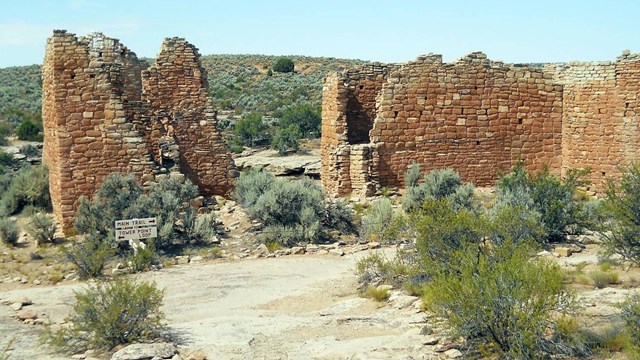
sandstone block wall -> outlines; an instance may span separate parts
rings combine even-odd
[[[184,174],[198,184],[205,195],[224,194],[231,188],[235,167],[217,131],[215,113],[206,98],[206,76],[200,64],[197,49],[182,39],[169,39],[165,41],[157,64],[146,70],[147,64],[138,60],[135,54],[114,39],[98,34],[78,38],[73,34],[58,30],[47,41],[43,72],[43,120],[45,139],[43,158],[50,172],[50,189],[55,216],[62,222],[64,229],[72,226],[78,199],[82,195],[90,197],[108,174],[114,172],[131,172],[147,186],[161,176]],[[165,151],[161,151],[160,142],[165,146]]]
[[[562,174],[568,169],[590,167],[591,191],[601,191],[607,178],[619,176],[620,168],[640,159],[640,124],[637,116],[640,104],[640,55],[626,52],[614,62],[551,64],[543,66],[532,66],[489,61],[483,53],[473,53],[452,64],[443,64],[440,55],[420,56],[416,61],[401,65],[383,65],[327,76],[324,81],[322,139],[323,183],[329,194],[342,195],[350,194],[369,195],[379,186],[402,186],[404,172],[412,162],[419,162],[425,170],[451,167],[457,170],[465,180],[480,186],[493,185],[497,179],[498,173],[508,171],[517,160],[525,159],[530,170],[539,170],[546,165],[553,173]],[[375,103],[371,100],[376,91]]]

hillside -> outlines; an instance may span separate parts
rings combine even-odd
[[[208,73],[211,94],[215,104],[223,110],[235,110],[239,113],[246,110],[270,113],[294,103],[307,102],[317,105],[321,102],[322,79],[328,72],[348,68],[365,62],[358,60],[347,60],[328,58],[289,56],[295,63],[295,73],[278,73],[268,76],[268,71],[278,57],[259,55],[204,55],[201,60]],[[19,67],[0,68],[0,114],[4,114],[18,110],[39,114],[41,105],[41,81],[39,64]],[[0,118],[8,117],[0,115]]]

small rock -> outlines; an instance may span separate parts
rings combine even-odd
[[[125,269],[126,267],[127,266],[123,263],[117,263],[115,267],[115,269]]]
[[[378,242],[369,242],[367,245],[368,249],[375,249],[380,248],[380,243]]]
[[[305,249],[304,248],[299,246],[296,246],[291,248],[291,254],[294,255],[301,255],[305,253]]]
[[[133,344],[125,347],[113,354],[110,360],[145,360],[157,357],[161,359],[171,359],[177,352],[177,351],[174,345],[169,343],[152,343],[150,344]]]
[[[189,263],[189,257],[187,256],[177,256],[175,257],[176,265],[184,265]]]
[[[15,277],[11,280],[14,282],[20,282],[21,280],[21,278],[19,277]]]
[[[439,338],[438,338],[434,336],[427,336],[423,339],[422,344],[424,345],[428,345],[430,346],[435,345],[439,342]]]
[[[403,309],[408,307],[415,303],[418,298],[413,296],[403,295],[398,295],[394,296],[391,296],[389,300],[393,303],[393,306],[397,309]]]
[[[251,255],[256,258],[265,257],[269,255],[271,253],[265,244],[260,244],[256,249],[255,248],[251,254]]]
[[[198,255],[196,256],[191,257],[190,262],[198,262],[203,260],[203,257]]]
[[[307,244],[305,249],[307,253],[308,252],[312,252],[317,250],[320,248],[317,245],[313,244]]]
[[[204,196],[198,196],[200,197],[196,197],[193,201],[192,199],[192,204],[195,208],[199,208],[203,206],[204,204]]]
[[[35,311],[29,310],[21,310],[16,313],[16,316],[18,319],[23,321],[29,319],[34,320],[37,318],[37,314]]]
[[[552,255],[549,251],[543,250],[539,252],[536,255],[539,257],[544,257]]]
[[[343,249],[337,248],[333,248],[335,249],[330,249],[329,252],[330,254],[338,256],[344,256],[345,254]]]
[[[572,255],[572,249],[568,247],[556,247],[553,251],[563,257],[568,257]]]
[[[450,349],[444,352],[444,354],[450,358],[454,359],[455,358],[461,358],[463,355],[459,350],[455,349]]]
[[[32,305],[33,304],[32,300],[27,297],[23,297],[25,296],[18,298],[17,302],[19,302],[24,306]]]
[[[42,281],[41,283],[41,280],[37,279],[33,281],[33,284],[36,285],[41,285]]]
[[[21,284],[26,284],[30,281],[26,278],[22,278],[20,281]]]
[[[77,359],[82,360],[86,358],[85,354],[76,354],[71,356],[71,359]]]
[[[20,302],[15,302],[10,305],[10,308],[15,311],[18,311],[22,309],[22,303]]]
[[[112,269],[112,275],[123,275],[129,273],[128,269]]]

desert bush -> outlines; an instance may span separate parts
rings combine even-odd
[[[39,213],[35,213],[31,218],[29,222],[26,226],[26,230],[29,235],[32,239],[36,240],[38,244],[51,243],[55,242],[55,234],[57,230],[57,225],[45,214]]]
[[[99,282],[85,290],[75,294],[75,301],[70,314],[66,319],[68,325],[50,333],[46,340],[50,345],[70,353],[75,353],[91,349],[111,350],[117,345],[143,341],[155,340],[166,333],[166,327],[163,323],[164,315],[160,309],[163,301],[164,292],[158,289],[155,283],[142,281],[138,282],[129,278],[121,277],[109,282]]]
[[[40,156],[41,154],[41,150],[37,147],[31,144],[28,144],[24,145],[19,148],[19,152],[27,156]]]
[[[5,152],[5,151],[0,149],[0,166],[5,167],[9,167],[14,165],[15,163],[13,154]]]
[[[51,203],[49,192],[48,171],[45,166],[28,166],[21,169],[16,173],[7,189],[0,197],[0,213],[7,215],[19,213],[25,207],[31,205],[46,210],[50,209]]]
[[[20,124],[16,131],[19,140],[32,141],[43,141],[42,127],[42,123],[37,123],[31,120],[23,120]]]
[[[11,245],[16,245],[19,237],[19,233],[17,225],[14,221],[8,218],[2,218],[0,221],[0,237],[2,241],[6,244]]]
[[[593,271],[589,273],[589,277],[593,282],[596,287],[600,289],[606,287],[611,284],[616,284],[619,280],[619,274],[614,272],[606,271]]]
[[[450,205],[457,209],[467,208],[472,210],[475,206],[473,202],[473,186],[469,183],[463,184],[458,173],[451,169],[434,170],[425,175],[423,182],[412,186],[411,183],[415,183],[416,169],[411,169],[406,173],[410,178],[406,185],[406,193],[403,200],[403,207],[405,211],[410,212],[419,209],[427,199],[450,199]]]
[[[405,173],[404,176],[405,188],[409,188],[414,187],[418,185],[420,179],[421,173],[420,165],[418,163],[414,162],[413,162],[410,167]]]
[[[361,237],[366,240],[371,241],[378,241],[385,242],[389,240],[389,237],[386,231],[393,219],[393,212],[392,203],[390,199],[383,197],[371,203],[371,205],[365,212],[361,219]]]
[[[261,169],[252,168],[248,171],[243,173],[236,181],[235,189],[232,195],[235,200],[238,201],[241,206],[248,209],[252,207],[258,199],[272,187],[273,187],[277,179],[270,173]]]
[[[158,237],[154,240],[157,250],[167,250],[195,242],[201,242],[208,238],[212,231],[204,225],[214,225],[203,220],[197,220],[196,209],[188,202],[197,195],[197,187],[187,180],[183,181],[170,177],[161,179],[158,183],[152,185],[148,192],[144,193],[142,188],[131,174],[124,175],[115,173],[108,176],[89,202],[86,198],[81,197],[76,216],[75,227],[80,233],[93,235],[115,248],[114,226],[116,220],[124,219],[154,217],[157,219]]]
[[[261,221],[266,226],[260,237],[263,242],[275,242],[288,246],[301,242],[316,242],[325,237],[325,230],[332,229],[353,229],[353,214],[344,204],[334,203],[325,204],[324,195],[321,188],[309,179],[294,181],[281,180],[262,170],[252,170],[241,175],[237,182],[233,196],[246,210],[250,216]]]
[[[389,288],[384,286],[377,286],[369,285],[365,293],[366,296],[378,302],[382,302],[386,301],[389,297],[390,296],[389,292]]]
[[[628,332],[630,336],[632,344],[637,348],[640,349],[640,294],[636,293],[629,296],[621,305],[621,316],[625,324],[625,328]]]
[[[536,359],[559,353],[563,348],[548,340],[546,336],[548,329],[553,327],[555,317],[566,312],[572,304],[572,298],[563,286],[563,275],[558,266],[550,262],[531,259],[531,249],[525,245],[516,245],[506,242],[501,245],[494,247],[467,246],[456,252],[455,260],[447,264],[454,271],[441,272],[425,289],[424,301],[428,308],[440,316],[444,317],[455,333],[465,338],[469,344],[477,346],[488,346],[500,354],[500,358],[509,359]]]
[[[325,213],[323,225],[328,228],[337,230],[344,234],[351,234],[356,232],[355,221],[355,216],[353,210],[349,208],[344,200],[338,200],[336,201],[326,201],[325,208]]]
[[[279,155],[285,155],[288,150],[292,149],[296,152],[299,148],[299,140],[301,137],[301,133],[298,125],[294,124],[287,125],[289,126],[279,128],[274,135],[272,140],[271,145],[273,149],[278,150]]]
[[[545,230],[540,220],[540,214],[521,205],[501,205],[493,208],[490,214],[491,226],[491,240],[496,244],[500,244],[506,241],[517,243],[532,241],[539,243],[543,242],[545,234]]]
[[[278,122],[278,126],[283,129],[295,124],[298,128],[302,137],[307,138],[314,138],[320,136],[321,116],[321,111],[319,107],[315,107],[304,103],[303,104],[299,104],[286,108]]]
[[[292,59],[287,57],[279,57],[275,63],[272,68],[274,72],[288,73],[294,71],[294,67],[295,65]]]
[[[126,260],[133,272],[140,272],[149,269],[153,262],[157,260],[157,255],[155,249],[155,245],[153,240],[148,240],[144,247],[140,246],[136,251],[133,251],[130,255],[126,257]]]
[[[408,284],[414,278],[420,277],[420,274],[416,272],[415,259],[414,252],[401,250],[390,260],[380,252],[376,252],[361,259],[356,263],[355,272],[359,282],[364,290],[370,285],[388,284],[396,287],[400,287],[404,284]],[[424,285],[420,282],[419,286]]]
[[[622,171],[619,183],[616,183],[612,180],[609,181],[605,192],[606,198],[605,208],[612,218],[610,225],[604,228],[602,239],[607,252],[611,254],[618,254],[637,265],[640,265],[640,167],[637,165],[632,165]]]
[[[105,266],[115,253],[115,249],[96,235],[90,233],[84,240],[80,241],[74,242],[61,249],[66,258],[75,266],[81,279],[96,278],[101,277]]]
[[[565,178],[561,179],[549,173],[548,168],[531,176],[527,171],[523,162],[518,162],[513,169],[499,180],[496,186],[498,197],[498,204],[522,205],[529,209],[540,213],[540,219],[545,228],[545,241],[556,242],[566,240],[566,235],[580,233],[589,223],[583,208],[585,202],[573,199],[577,192],[577,187],[585,183],[579,179],[590,171],[588,169],[567,171]]]

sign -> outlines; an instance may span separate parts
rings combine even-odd
[[[155,217],[153,218],[132,219],[126,220],[117,220],[115,223],[115,235],[117,241],[132,240],[136,240],[157,237],[157,221]]]

